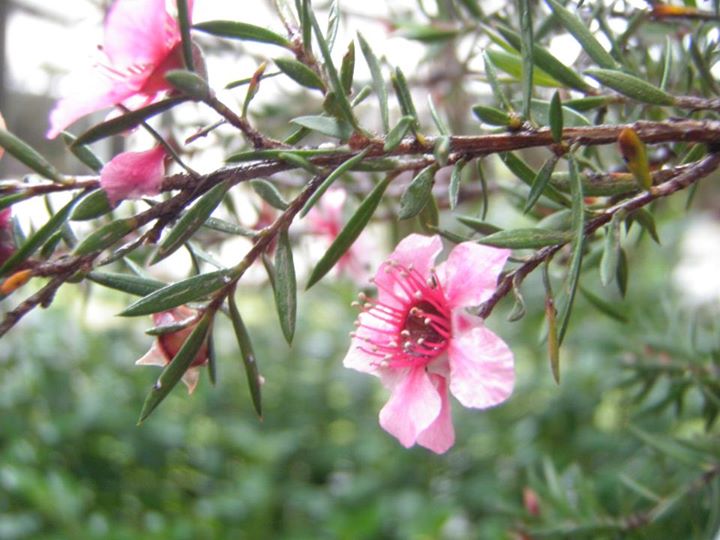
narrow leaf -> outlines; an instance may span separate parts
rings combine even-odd
[[[384,152],[390,152],[396,148],[402,141],[405,136],[413,125],[415,120],[412,116],[402,116],[397,125],[390,130],[387,134],[383,148]]]
[[[549,158],[538,172],[532,184],[523,212],[526,213],[531,210],[542,195],[549,183],[558,160],[558,156],[554,155]]]
[[[356,211],[335,239],[322,258],[316,265],[311,274],[306,288],[308,289],[323,277],[335,264],[350,247],[360,234],[368,223],[382,198],[384,192],[392,179],[392,175],[387,177],[379,183],[362,202]]]
[[[302,86],[313,89],[318,89],[324,92],[325,85],[319,76],[312,70],[304,64],[294,59],[282,58],[276,58],[274,61],[278,68],[287,76]]]
[[[275,301],[282,330],[287,342],[291,344],[295,332],[297,305],[296,279],[291,246],[287,230],[283,230],[279,236],[275,256]]]
[[[274,208],[284,211],[288,206],[288,204],[274,185],[266,180],[261,179],[250,180],[250,185],[255,192],[267,203]]]
[[[477,232],[484,235],[490,235],[501,231],[502,229],[493,224],[486,222],[480,219],[469,216],[459,215],[455,218],[463,224]]]
[[[448,191],[450,209],[453,210],[457,207],[459,194],[460,182],[462,178],[462,171],[467,162],[463,159],[459,159],[454,166],[451,175]]]
[[[600,265],[600,279],[603,286],[609,285],[615,278],[617,274],[621,248],[620,239],[620,230],[622,221],[625,217],[618,211],[613,217],[610,224],[607,226],[606,231],[603,252]]]
[[[75,136],[64,130],[61,135],[65,143],[76,158],[92,170],[96,172],[100,172],[104,165],[102,161],[88,146],[75,144],[76,138]]]
[[[164,74],[164,79],[175,88],[193,99],[200,101],[204,101],[210,98],[213,93],[208,84],[199,74],[186,70],[171,70]]]
[[[164,368],[152,389],[146,398],[137,424],[142,423],[168,395],[181,379],[194,360],[206,340],[213,317],[207,313],[197,324],[171,362]]]
[[[592,68],[585,71],[586,74],[595,79],[602,84],[615,90],[621,94],[641,102],[656,105],[673,105],[675,102],[675,98],[666,92],[644,80],[621,71],[609,69]]]
[[[229,283],[230,279],[230,272],[226,270],[221,270],[197,275],[166,286],[136,301],[120,313],[121,316],[141,316],[168,310],[177,306],[196,301],[216,291]]]
[[[534,58],[533,54],[534,46],[534,42],[532,22],[532,8],[529,0],[519,0],[519,7],[520,23],[522,39],[521,47],[522,65],[522,76],[521,80],[522,94],[522,113],[525,119],[531,122],[531,104],[533,85]]]
[[[554,13],[557,18],[565,28],[578,42],[589,56],[601,67],[611,69],[618,67],[617,63],[592,34],[588,28],[587,24],[575,14],[568,10],[555,0],[545,0]]]
[[[111,273],[107,272],[91,271],[86,276],[87,279],[102,286],[137,296],[146,296],[160,289],[166,285],[164,282],[131,274]]]
[[[389,121],[388,98],[387,90],[377,57],[374,54],[364,37],[358,32],[358,38],[362,52],[371,74],[373,88],[378,97],[383,128],[383,133],[388,133],[389,129]]]
[[[0,147],[4,148],[7,152],[29,168],[44,177],[59,183],[65,183],[66,181],[62,174],[52,165],[37,151],[25,142],[5,129],[0,128]]]
[[[494,233],[477,240],[478,243],[491,246],[515,249],[532,249],[561,244],[568,242],[572,239],[572,233],[563,231],[559,231],[537,228],[516,228],[518,229],[505,230]]]
[[[208,218],[221,202],[229,187],[228,183],[222,182],[213,187],[209,191],[199,198],[195,204],[180,217],[175,225],[169,233],[163,239],[151,261],[151,264],[155,264],[173,253],[179,248],[205,223]]]
[[[231,294],[228,298],[229,308],[229,312],[240,350],[246,374],[253,406],[258,416],[262,419],[261,381],[258,369],[256,358],[250,337],[236,304],[235,295]]]
[[[357,164],[366,156],[370,149],[366,147],[366,149],[342,163],[330,174],[326,178],[314,193],[310,197],[301,211],[299,216],[304,217],[308,212],[316,203],[333,183],[342,175],[353,168]]]
[[[96,218],[106,214],[113,210],[106,193],[103,189],[98,189],[90,193],[79,202],[70,216],[70,220],[75,221],[84,221]]]
[[[133,129],[141,124],[148,119],[188,100],[187,96],[179,96],[166,99],[136,110],[129,112],[96,125],[77,137],[74,145],[85,145]]]
[[[549,121],[554,143],[559,143],[562,141],[563,131],[563,114],[561,98],[557,90],[555,91],[550,102],[549,113]]]
[[[354,75],[355,63],[355,51],[354,42],[350,42],[348,49],[342,60],[340,74],[341,81],[344,92],[348,95],[352,95],[352,87]]]
[[[220,20],[215,20],[196,24],[192,27],[196,30],[220,37],[249,41],[268,43],[284,47],[292,50],[292,44],[286,39],[280,35],[265,28],[246,23],[236,21]]]
[[[414,119],[414,130],[419,128],[417,112],[412,99],[408,84],[403,72],[400,68],[397,67],[391,78],[394,89],[403,115],[410,116]]]
[[[54,234],[60,230],[68,218],[74,206],[78,202],[82,195],[78,195],[70,201],[58,211],[39,229],[19,246],[15,252],[0,266],[0,275],[4,275],[15,268],[33,254],[51,238]]]
[[[302,116],[292,119],[290,122],[328,136],[336,138],[344,141],[349,139],[353,132],[353,127],[348,123],[340,119],[322,116]]]
[[[420,213],[427,203],[431,195],[433,185],[437,166],[433,164],[420,171],[413,179],[401,195],[400,202],[400,208],[398,212],[398,219],[402,220],[411,218]]]
[[[509,126],[511,123],[511,114],[496,108],[480,105],[476,105],[472,107],[473,114],[482,122],[490,125],[501,126]]]
[[[121,239],[132,231],[137,228],[137,220],[134,217],[116,220],[103,226],[85,238],[76,248],[74,252],[75,256],[82,256],[105,249]]]
[[[514,108],[503,91],[498,79],[496,67],[488,51],[484,51],[483,56],[486,76],[496,99],[504,108],[509,113],[514,112]]]
[[[627,323],[628,319],[622,309],[598,296],[581,286],[580,287],[580,291],[587,300],[591,304],[601,312],[613,319],[621,323]]]
[[[193,58],[193,46],[190,33],[191,25],[191,15],[188,9],[188,4],[187,0],[176,0],[177,12],[181,38],[184,63],[187,70],[194,71],[195,69]]]

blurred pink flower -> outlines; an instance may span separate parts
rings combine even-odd
[[[0,266],[15,252],[16,247],[13,238],[11,223],[12,208],[7,208],[0,211]]]
[[[105,24],[104,42],[100,50],[101,59],[89,69],[74,74],[71,80],[74,91],[59,101],[50,115],[50,128],[46,136],[53,139],[63,130],[82,116],[119,104],[132,108],[137,108],[152,103],[162,92],[172,89],[163,76],[168,70],[183,68],[180,31],[176,19],[166,11],[166,0],[116,0],[108,13]],[[192,14],[193,0],[188,0],[188,9]]]
[[[106,164],[101,171],[100,178],[100,185],[106,192],[112,205],[124,199],[155,195],[159,193],[165,173],[165,164],[166,150],[161,146],[157,146],[150,150],[139,152],[125,152],[118,155]]]
[[[150,349],[143,357],[136,361],[136,365],[152,365],[164,367],[171,362],[193,330],[195,323],[179,331],[158,336]],[[167,311],[153,314],[153,325],[158,326],[174,325],[189,320],[197,315],[197,310],[183,306]],[[199,380],[199,368],[208,363],[208,347],[206,342],[197,354],[190,367],[185,373],[182,378],[183,383],[187,386],[189,394],[193,392]]]
[[[334,188],[327,191],[307,215],[310,233],[326,239],[328,246],[334,241],[344,226],[343,215],[343,208],[347,199],[347,192],[340,188]],[[336,265],[337,273],[345,273],[357,282],[365,281],[369,276],[368,262],[372,247],[368,245],[367,235],[362,234],[342,256]]]
[[[455,246],[446,261],[435,268],[433,262],[442,249],[441,238],[412,234],[404,239],[377,272],[374,281],[378,289],[378,300],[372,300],[361,294],[362,311],[358,318],[350,349],[343,362],[346,367],[378,376],[392,394],[379,416],[381,426],[408,448],[416,443],[438,453],[446,452],[454,442],[448,390],[466,407],[485,408],[497,405],[509,397],[514,385],[513,354],[501,339],[485,327],[484,320],[465,311],[466,307],[478,305],[490,297],[496,287],[498,277],[509,255],[509,251],[466,242]]]

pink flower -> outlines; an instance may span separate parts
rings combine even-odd
[[[157,337],[149,351],[142,357],[136,361],[136,365],[154,365],[163,367],[170,363],[181,348],[185,341],[193,331],[195,323],[176,332],[164,334]],[[153,314],[153,322],[155,326],[165,326],[178,324],[196,317],[198,311],[184,306],[180,306],[171,310],[159,313]],[[182,380],[188,389],[188,394],[193,392],[199,380],[199,368],[208,363],[208,347],[206,342],[200,349],[190,367],[183,376]]]
[[[334,241],[344,226],[343,215],[343,208],[347,199],[347,192],[340,188],[334,188],[327,191],[307,215],[310,232],[326,239],[328,246]],[[366,280],[369,276],[368,265],[368,256],[373,248],[367,243],[367,237],[361,235],[342,256],[336,265],[337,271],[349,275],[358,282]]]
[[[55,138],[61,131],[81,117],[96,111],[120,104],[136,108],[152,103],[162,92],[172,89],[163,76],[168,70],[183,68],[180,31],[177,21],[166,11],[166,0],[116,0],[108,13],[105,24],[104,44],[101,49],[101,59],[90,69],[74,75],[72,80],[75,91],[59,101],[50,116],[50,127],[47,138]],[[192,14],[193,0],[188,0],[188,9]]]
[[[4,264],[5,261],[12,256],[16,249],[16,247],[13,238],[11,223],[12,208],[7,208],[0,211],[0,265]]]
[[[466,307],[478,305],[490,297],[496,287],[497,279],[509,255],[509,251],[466,242],[455,247],[446,261],[436,268],[432,265],[443,247],[440,238],[413,234],[403,239],[373,279],[379,291],[377,300],[371,300],[361,294],[362,307],[349,351],[343,362],[346,367],[378,376],[392,394],[379,416],[381,426],[408,448],[416,443],[438,453],[446,452],[455,443],[448,394],[452,393],[463,406],[474,408],[485,408],[497,405],[509,397],[514,385],[513,355],[505,343],[484,325],[484,320],[465,311]]]
[[[123,199],[155,195],[159,193],[165,173],[165,164],[166,150],[160,145],[150,150],[141,152],[125,152],[118,155],[105,165],[101,171],[100,178],[100,185],[106,192],[112,205]]]

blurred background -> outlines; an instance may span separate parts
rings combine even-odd
[[[405,449],[379,427],[376,416],[388,396],[375,379],[342,368],[355,313],[349,306],[358,287],[344,278],[328,279],[300,297],[298,329],[291,349],[282,338],[269,287],[240,286],[238,298],[264,378],[262,420],[253,412],[241,360],[229,321],[221,318],[215,328],[219,377],[215,388],[204,375],[192,397],[179,386],[145,424],[136,426],[141,405],[158,372],[132,365],[151,345],[150,321],[115,317],[132,298],[93,286],[65,286],[50,310],[35,311],[0,343],[0,540],[85,538],[112,539],[345,539],[720,538],[720,483],[717,473],[720,445],[715,418],[720,401],[718,309],[720,277],[717,183],[704,182],[690,214],[683,194],[656,208],[660,246],[636,227],[627,244],[631,271],[627,296],[600,288],[596,255],[588,255],[583,282],[562,354],[561,385],[553,382],[543,337],[544,298],[538,274],[522,286],[528,313],[519,322],[507,322],[513,299],[501,303],[487,323],[512,347],[517,363],[517,387],[511,400],[489,411],[468,411],[453,403],[457,443],[446,455],[437,456],[421,448]],[[100,41],[101,2],[50,3],[26,0],[0,0],[0,107],[12,131],[62,161],[62,142],[44,143],[47,116],[64,74],[90,38]],[[271,9],[264,3],[247,16],[245,3],[198,2],[198,20],[240,15],[260,25]],[[490,222],[521,220],[499,201],[492,208]],[[0,164],[0,178],[25,172],[7,156]],[[390,252],[390,241],[377,240],[378,252]],[[480,207],[468,202],[465,214],[477,214]],[[106,158],[118,149],[99,148]],[[58,161],[63,171],[78,166]]]

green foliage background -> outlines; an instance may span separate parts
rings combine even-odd
[[[663,378],[638,402],[639,387],[621,385],[632,373],[621,366],[629,358],[654,360],[667,343],[665,360],[702,362],[719,351],[715,321],[705,313],[670,312],[661,307],[679,300],[666,284],[678,254],[669,248],[659,249],[644,235],[633,252],[630,294],[621,306],[629,321],[624,324],[608,318],[580,297],[563,353],[561,386],[553,383],[541,334],[543,300],[539,283],[525,286],[528,315],[517,324],[503,321],[512,306],[508,300],[488,322],[512,347],[517,359],[518,384],[511,401],[483,413],[454,406],[458,444],[441,457],[420,448],[406,450],[377,426],[377,413],[387,395],[377,380],[342,368],[353,312],[347,307],[355,292],[349,283],[328,281],[301,297],[301,319],[293,349],[284,344],[268,290],[242,289],[238,300],[252,334],[264,378],[264,420],[258,421],[252,410],[240,358],[227,319],[217,325],[219,384],[213,389],[205,377],[192,398],[178,390],[142,427],[134,425],[145,394],[158,372],[131,364],[151,345],[140,320],[132,324],[109,317],[105,327],[89,329],[78,302],[67,302],[80,291],[68,288],[53,310],[35,314],[3,340],[0,363],[0,538],[189,539],[193,538],[388,539],[523,538],[518,531],[532,531],[524,538],[712,538],[718,527],[719,476],[705,485],[697,480],[719,456],[717,426],[705,434],[698,390],[687,392],[682,409],[674,407],[673,388],[683,378]],[[112,312],[119,311],[127,299],[97,289],[94,298]],[[683,220],[660,226],[661,237],[673,246],[684,227]],[[532,489],[539,500],[539,516],[533,516],[523,504],[523,490]],[[667,508],[648,526],[637,528],[633,523],[667,502]],[[600,283],[591,268],[584,283]]]

